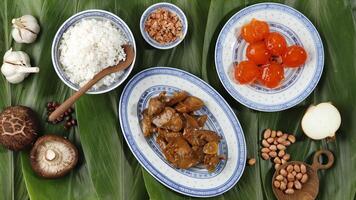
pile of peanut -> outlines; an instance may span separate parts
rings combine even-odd
[[[274,166],[276,170],[283,164],[287,162],[290,158],[290,154],[286,153],[286,148],[293,143],[295,143],[296,139],[293,135],[288,135],[290,134],[283,133],[280,131],[275,131],[270,129],[266,129],[263,135],[262,145],[263,147],[261,150],[261,155],[264,160],[272,159],[275,164],[275,166]]]
[[[302,164],[288,164],[288,165],[281,169],[280,169],[273,182],[274,187],[275,187],[282,191],[286,194],[292,194],[296,191],[294,190],[298,190],[302,189],[302,184],[307,182],[308,178],[306,165]]]
[[[157,9],[150,14],[145,22],[145,29],[150,37],[156,41],[161,44],[165,44],[170,43],[176,40],[177,38],[182,36],[182,32],[183,26],[181,21],[178,16],[174,13],[166,9],[160,8]]]

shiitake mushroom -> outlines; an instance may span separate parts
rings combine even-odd
[[[30,153],[30,162],[31,166],[35,173],[41,177],[46,178],[57,178],[62,177],[69,173],[76,165],[78,161],[78,151],[74,144],[72,144],[69,140],[64,138],[60,136],[48,134],[41,137],[36,141]]]
[[[37,134],[39,130],[39,123],[35,113],[32,109],[24,106],[12,106],[4,109],[2,113],[0,113],[0,143],[10,150],[18,151],[23,149],[32,143],[37,138]]]

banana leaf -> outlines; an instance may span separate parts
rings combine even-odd
[[[22,50],[29,54],[33,65],[40,67],[40,73],[29,77],[21,84],[11,85],[0,75],[0,109],[12,105],[25,105],[34,109],[41,120],[41,135],[51,133],[65,136],[74,142],[79,149],[81,157],[78,166],[66,177],[54,180],[46,180],[36,176],[29,165],[28,150],[20,152],[12,152],[0,147],[0,199],[151,199],[156,200],[173,199],[194,199],[174,192],[163,186],[146,172],[135,159],[123,139],[117,113],[117,104],[122,89],[127,81],[116,90],[104,95],[86,95],[75,104],[75,111],[79,127],[66,132],[61,125],[53,125],[46,123],[46,113],[45,106],[48,101],[63,101],[73,92],[61,82],[55,73],[51,62],[50,47],[55,33],[61,24],[69,17],[79,11],[94,8],[107,10],[118,15],[129,25],[135,37],[138,51],[136,64],[130,77],[141,70],[154,66],[167,66],[180,68],[200,76],[222,94],[234,110],[244,129],[248,150],[248,156],[258,159],[256,165],[247,167],[240,181],[229,192],[211,199],[275,199],[271,187],[271,178],[274,171],[272,163],[260,159],[259,151],[262,131],[266,128],[272,128],[296,134],[297,142],[288,149],[292,159],[310,162],[314,152],[322,148],[332,150],[335,156],[334,166],[330,169],[319,172],[320,188],[318,199],[356,199],[356,193],[356,151],[356,125],[354,121],[356,114],[356,37],[355,1],[297,0],[274,1],[292,6],[302,12],[314,23],[322,38],[325,50],[325,65],[322,78],[314,92],[303,102],[289,110],[273,113],[263,113],[254,111],[244,107],[234,100],[224,89],[217,76],[214,64],[214,50],[217,37],[223,25],[235,13],[246,6],[265,1],[249,0],[178,0],[170,1],[180,7],[186,13],[189,23],[188,35],[179,46],[170,50],[157,50],[145,43],[140,33],[138,24],[142,12],[150,5],[159,1],[149,0],[76,0],[71,1],[39,0],[1,0],[0,5],[0,58],[11,46],[15,50]],[[331,142],[310,140],[301,132],[300,121],[308,105],[331,100],[340,110],[343,120],[335,141]],[[26,14],[34,15],[40,22],[41,32],[35,43],[23,45],[14,43],[11,38],[11,19]]]

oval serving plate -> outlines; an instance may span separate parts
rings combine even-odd
[[[313,24],[301,13],[293,8],[282,4],[272,3],[260,3],[244,8],[231,17],[225,25],[219,34],[215,49],[215,63],[219,78],[225,88],[237,101],[251,109],[268,112],[281,111],[295,106],[309,96],[316,86],[322,74],[324,63],[324,54],[323,45],[319,35]],[[297,44],[303,46],[308,53],[308,57],[305,65],[296,69],[285,68],[285,78],[279,87],[273,89],[269,89],[259,84],[243,85],[236,83],[233,77],[233,63],[248,59],[245,56],[247,44],[240,35],[241,27],[245,24],[250,22],[253,18],[265,21],[269,24],[271,32],[280,32],[286,39],[288,45]]]
[[[130,148],[134,155],[143,167],[157,180],[169,188],[177,192],[187,195],[197,197],[208,197],[220,195],[234,186],[240,178],[244,170],[246,161],[246,144],[241,126],[237,118],[231,108],[219,93],[206,83],[197,77],[187,72],[178,69],[163,67],[155,67],[143,71],[135,75],[129,82],[124,89],[121,96],[119,106],[119,115],[121,127],[125,138]],[[208,120],[204,128],[212,130],[216,132],[222,137],[219,147],[219,154],[224,156],[228,159],[220,161],[214,172],[209,172],[201,166],[194,167],[186,170],[173,167],[165,158],[155,141],[155,137],[145,138],[140,127],[141,112],[147,107],[149,98],[158,95],[161,91],[165,91],[170,94],[178,90],[184,90],[191,94],[200,98],[204,101],[205,106],[195,113],[208,115]]]

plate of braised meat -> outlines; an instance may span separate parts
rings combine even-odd
[[[127,142],[132,152],[142,166],[157,180],[174,191],[187,195],[197,197],[207,197],[216,196],[227,191],[235,185],[240,178],[244,170],[246,159],[246,144],[241,126],[236,116],[230,107],[219,93],[206,83],[197,77],[187,72],[173,68],[161,67],[153,67],[137,74],[130,80],[122,93],[119,108],[119,114],[122,131]]]

